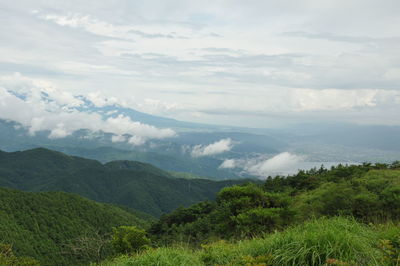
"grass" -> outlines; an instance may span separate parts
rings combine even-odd
[[[164,248],[151,249],[143,252],[135,256],[123,256],[111,261],[101,264],[104,266],[123,266],[127,265],[132,266],[158,265],[167,266],[191,266],[204,265],[199,258],[195,252],[187,248],[181,247],[162,247]]]
[[[231,243],[224,241],[203,245],[201,249],[195,250],[185,247],[166,247],[148,250],[139,254],[122,257],[103,263],[108,266],[115,265],[189,265],[193,266],[200,265],[396,265],[385,259],[384,252],[379,248],[380,237],[393,237],[398,236],[399,231],[395,225],[380,228],[359,224],[354,220],[340,217],[324,218],[309,221],[303,224],[289,228],[282,232],[277,232],[258,238]]]

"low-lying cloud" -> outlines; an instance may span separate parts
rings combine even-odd
[[[284,175],[291,174],[297,171],[300,167],[300,163],[304,161],[304,157],[287,152],[283,152],[270,158],[266,158],[262,156],[256,158],[246,159],[227,159],[221,164],[219,168],[226,169],[241,168],[245,173],[257,176],[263,178],[269,176]]]
[[[54,139],[66,137],[81,129],[86,129],[95,132],[101,131],[114,134],[111,141],[116,142],[126,141],[133,145],[143,145],[147,140],[154,139],[160,139],[173,137],[177,134],[171,129],[166,128],[162,129],[149,125],[134,121],[129,117],[120,114],[106,119],[99,113],[92,111],[85,111],[79,110],[74,107],[81,107],[84,103],[80,98],[68,93],[60,91],[51,87],[43,87],[43,84],[17,74],[10,77],[0,77],[0,119],[8,120],[17,122],[27,129],[30,135],[34,135],[40,131],[50,131],[48,137]],[[113,105],[117,100],[112,100]],[[97,93],[93,95],[99,98]],[[100,103],[94,103],[97,107]],[[88,97],[92,99],[95,97]]]
[[[229,138],[225,138],[227,139],[222,139],[218,141],[208,145],[198,145],[194,146],[191,152],[192,157],[198,157],[214,155],[220,154],[231,150],[234,146],[233,141]]]
[[[280,174],[284,174],[292,170],[297,166],[299,162],[303,161],[303,157],[287,152],[283,152],[271,158],[257,163],[253,165],[249,165],[246,169],[249,173],[255,175],[264,177],[269,175]]]

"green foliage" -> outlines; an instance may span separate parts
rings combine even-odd
[[[50,192],[32,193],[0,188],[0,240],[4,243],[11,244],[16,255],[33,257],[38,260],[44,265],[78,265],[93,260],[101,260],[110,254],[109,250],[101,248],[109,240],[106,235],[111,233],[112,227],[123,225],[135,225],[139,227],[145,227],[148,222],[138,218],[135,214],[113,205],[97,203],[79,196],[60,192]],[[96,245],[100,246],[100,254],[97,253]],[[99,243],[99,236],[104,239]]]
[[[206,265],[240,265],[243,260],[251,262],[253,258],[264,258],[263,265],[322,265],[328,261],[340,261],[348,263],[348,265],[378,265],[383,256],[376,246],[378,239],[377,234],[372,230],[366,226],[359,224],[354,220],[337,217],[338,218],[312,220],[301,225],[289,228],[282,232],[267,235],[263,238],[259,238],[235,243],[219,242],[212,244],[203,246],[202,258]]]
[[[215,203],[205,202],[194,205],[188,208],[179,208],[170,214],[162,216],[158,222],[152,225],[149,232],[153,239],[160,243],[178,242],[180,241],[196,243],[215,238],[240,238],[240,237],[257,235],[263,232],[272,231],[278,228],[282,228],[291,222],[292,212],[289,208],[290,198],[285,193],[272,193],[263,191],[262,187],[251,183],[243,186],[235,186],[222,189],[217,195],[217,199]]]
[[[261,237],[235,242],[220,241],[202,245],[200,249],[191,249],[187,247],[163,247],[149,250],[130,256],[120,257],[103,264],[108,266],[115,265],[210,265],[272,265],[276,266],[287,265],[396,265],[387,260],[379,244],[383,235],[392,235],[390,231],[394,229],[372,227],[358,223],[355,219],[348,219],[341,217],[315,219],[296,226],[290,227],[284,231],[274,233]]]
[[[170,266],[191,266],[204,265],[201,260],[197,253],[189,249],[182,247],[162,247],[160,248],[147,250],[137,255],[129,256],[122,256],[112,260],[104,262],[100,265],[105,266],[123,266],[127,265],[134,266],[151,266],[155,265]]]
[[[354,217],[359,221],[366,223],[375,222],[396,221],[400,219],[400,170],[397,170],[397,162],[389,165],[383,164],[364,164],[356,166],[346,166],[340,165],[329,170],[324,168],[301,171],[297,174],[286,178],[281,177],[267,179],[264,186],[253,184],[226,187],[219,192],[215,202],[211,203],[196,204],[188,208],[181,208],[169,214],[165,215],[149,229],[150,236],[160,244],[165,244],[182,241],[197,244],[218,238],[229,239],[257,236],[265,233],[283,229],[290,225],[303,222],[313,217],[320,217],[345,216]]]
[[[32,258],[28,257],[19,257],[15,256],[10,245],[4,244],[0,244],[0,265],[5,266],[38,266],[40,265],[38,261]]]
[[[318,188],[303,193],[298,196],[294,206],[298,211],[300,218],[304,219],[310,215],[317,216],[347,215],[355,217],[361,221],[367,222],[371,222],[391,220],[398,220],[400,217],[400,170],[371,170],[360,177],[348,177],[347,179],[334,182],[329,181],[321,184]]]
[[[376,225],[375,228],[378,232],[380,240],[378,246],[384,256],[383,257],[382,264],[392,265],[392,266],[396,265],[400,265],[400,224],[389,223],[385,224]]]
[[[279,265],[322,265],[330,259],[334,259],[355,265],[377,265],[381,255],[375,247],[378,240],[376,234],[368,228],[352,220],[345,219],[338,217],[331,219],[321,219],[311,221],[299,226],[288,229],[281,233],[273,234],[268,238],[269,242],[267,249],[274,257],[274,264]]]
[[[126,253],[124,254],[135,252],[144,249],[149,246],[150,240],[148,239],[144,230],[136,228],[135,226],[121,226],[117,228],[113,228],[112,244],[114,248],[117,253]]]
[[[114,254],[111,243],[111,239],[110,234],[101,234],[96,232],[94,233],[90,233],[79,236],[73,239],[70,239],[62,245],[62,254],[75,258],[78,260],[83,261],[97,262],[98,263],[104,259],[111,254]]]
[[[204,200],[213,200],[217,192],[224,187],[245,182],[243,181],[215,181],[203,179],[189,179],[175,178],[169,173],[148,164],[129,161],[117,161],[108,163],[104,165],[97,161],[71,156],[45,149],[34,149],[28,151],[8,153],[0,151],[0,186],[35,192],[42,191],[62,191],[78,194],[96,201],[118,204],[156,216],[169,212],[181,206],[188,206]]]

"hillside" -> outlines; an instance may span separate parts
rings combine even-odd
[[[167,244],[180,241],[198,244],[213,238],[232,239],[239,239],[243,237],[250,237],[283,229],[291,225],[303,222],[312,217],[326,217],[339,216],[353,217],[362,223],[374,223],[400,220],[400,164],[397,162],[390,165],[378,164],[374,165],[366,164],[355,166],[339,166],[328,169],[321,168],[308,171],[300,171],[295,175],[285,177],[269,178],[263,186],[252,184],[224,188],[218,193],[216,201],[199,203],[186,208],[180,208],[167,215],[163,215],[157,223],[153,224],[149,231],[155,241],[161,244]]]
[[[122,256],[102,262],[100,265],[107,266],[140,266],[163,265],[199,266],[217,265],[226,266],[252,266],[261,265],[275,266],[290,265],[331,266],[340,265],[391,266],[398,265],[400,258],[400,243],[399,239],[400,233],[400,227],[394,224],[390,224],[379,226],[370,225],[366,226],[352,219],[340,217],[313,219],[302,224],[296,225],[283,231],[277,231],[271,234],[249,239],[243,239],[236,242],[220,241],[204,244],[199,248],[193,249],[184,244],[149,249],[140,253]]]
[[[105,261],[102,265],[246,265],[383,265],[391,266],[400,264],[400,161],[389,164],[368,164],[345,166],[341,165],[327,169],[323,168],[300,171],[293,176],[270,178],[262,185],[248,184],[224,188],[218,193],[216,201],[199,203],[186,208],[180,208],[169,214],[163,216],[147,230],[153,244],[153,248],[137,253]]]
[[[188,206],[200,201],[214,199],[216,193],[223,187],[246,182],[242,180],[232,181],[214,181],[203,179],[189,179],[174,178],[169,173],[150,165],[144,163],[123,161],[111,162],[104,165],[97,161],[66,155],[62,153],[41,148],[20,152],[0,152],[0,186],[29,191],[64,191],[78,194],[96,201],[119,204],[157,216],[171,211],[180,206]]]
[[[34,193],[0,188],[0,244],[11,244],[15,255],[33,257],[40,261],[41,265],[77,265],[92,260],[104,258],[109,252],[104,248],[97,258],[87,253],[77,254],[68,248],[70,244],[74,244],[78,239],[89,238],[100,240],[111,232],[112,227],[123,225],[135,225],[139,227],[145,227],[148,221],[142,219],[143,215],[131,212],[110,204],[102,204],[71,194],[60,192],[46,192]]]

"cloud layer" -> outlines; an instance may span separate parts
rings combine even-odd
[[[173,137],[177,134],[171,129],[161,129],[135,121],[132,121],[130,117],[120,115],[104,118],[101,113],[81,110],[76,107],[84,107],[84,103],[81,97],[76,97],[68,93],[60,91],[41,82],[24,77],[18,74],[12,76],[0,77],[0,119],[15,121],[19,123],[27,129],[29,134],[33,135],[37,132],[42,131],[50,131],[48,138],[63,138],[70,135],[80,129],[87,129],[91,131],[100,131],[114,134],[111,141],[116,142],[126,141],[133,145],[139,145],[143,144],[150,139],[159,139]],[[99,103],[95,101],[91,103],[98,106],[104,106],[103,102]],[[112,101],[109,100],[105,103],[114,104],[116,100]],[[93,100],[93,96],[88,98]]]
[[[400,68],[399,2],[392,0],[385,1],[363,0],[346,1],[342,0],[301,0],[294,2],[253,0],[251,4],[240,1],[187,2],[178,0],[163,1],[151,0],[144,2],[119,0],[89,1],[24,1],[3,1],[0,6],[2,40],[0,44],[0,75],[9,75],[16,72],[54,84],[65,92],[87,95],[92,102],[99,106],[115,102],[116,96],[130,106],[144,111],[184,120],[259,127],[313,120],[334,120],[373,124],[400,124],[395,115],[400,112]],[[58,101],[77,101],[58,93]]]

